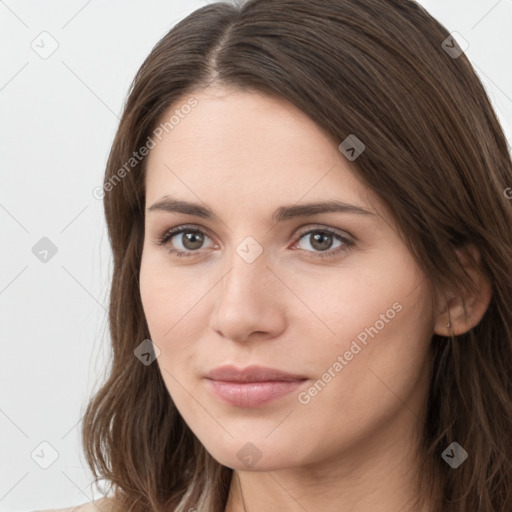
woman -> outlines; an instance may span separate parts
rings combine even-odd
[[[504,512],[512,506],[512,278],[512,208],[507,191],[512,184],[512,165],[505,137],[480,80],[453,37],[419,5],[409,0],[250,0],[239,6],[214,2],[179,22],[155,47],[136,75],[106,168],[104,205],[114,261],[110,309],[113,361],[109,379],[91,401],[83,422],[83,445],[95,477],[109,481],[115,496],[85,506],[83,510],[251,512],[255,511]]]

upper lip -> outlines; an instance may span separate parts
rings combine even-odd
[[[242,369],[238,369],[232,365],[224,365],[209,372],[205,377],[212,380],[216,380],[234,382],[252,382],[275,381],[288,381],[305,380],[308,378],[303,376],[289,373],[281,370],[254,365],[252,365]]]

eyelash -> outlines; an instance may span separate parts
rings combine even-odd
[[[313,252],[317,255],[311,257],[317,257],[322,258],[331,257],[340,253],[351,251],[355,243],[337,232],[329,228],[315,228],[298,234],[298,241],[306,235],[318,232],[331,235],[343,243],[345,247],[341,246],[337,248],[324,251],[314,251],[302,250],[308,253]],[[208,236],[203,230],[184,225],[179,227],[168,230],[162,235],[157,238],[156,243],[157,245],[162,246],[167,245],[170,240],[175,236],[184,232],[199,233]],[[168,252],[178,257],[194,257],[199,251],[183,251],[170,248],[167,248]]]

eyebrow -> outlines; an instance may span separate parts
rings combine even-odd
[[[272,216],[273,221],[279,222],[298,217],[305,217],[323,213],[347,213],[365,215],[376,215],[373,212],[366,210],[362,207],[336,200],[327,201],[288,206],[283,206],[276,209]],[[147,209],[148,212],[158,211],[175,212],[191,215],[216,221],[220,221],[220,218],[209,208],[198,204],[172,198],[168,196],[164,196]]]

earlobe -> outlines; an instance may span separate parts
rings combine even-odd
[[[481,267],[481,258],[479,252],[472,244],[457,251],[460,259],[471,278],[474,285],[474,293],[467,291],[462,297],[453,294],[447,299],[443,308],[438,313],[435,324],[434,333],[445,337],[456,336],[467,332],[477,325],[483,317],[489,305],[492,295],[492,286],[487,276]],[[469,258],[469,252],[473,258]],[[474,266],[478,264],[478,268]]]

